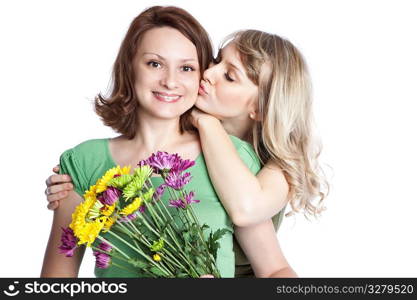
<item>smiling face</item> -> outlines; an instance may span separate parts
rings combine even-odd
[[[139,103],[140,108],[139,113],[142,116],[146,115],[161,119],[174,119],[179,117],[194,105],[198,93],[200,76],[197,52],[195,45],[181,33],[177,30],[170,27],[160,27],[149,30],[144,34],[134,60],[135,82],[135,90]]]
[[[197,98],[196,106],[205,112],[215,116],[221,120],[233,119],[237,119],[241,120],[248,119],[250,115],[254,116],[257,107],[258,87],[251,81],[247,75],[240,59],[239,54],[232,42],[219,51],[218,63],[210,66],[210,68],[205,71],[203,80],[201,80],[198,99]]]

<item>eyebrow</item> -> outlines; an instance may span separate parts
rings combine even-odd
[[[242,71],[234,64],[227,60],[226,63],[231,66],[231,67],[237,71],[242,75],[243,75]],[[221,61],[223,58],[222,53],[222,49],[220,49],[218,53],[218,59],[219,57]]]
[[[242,75],[243,75],[242,71],[235,65],[232,63],[228,61],[226,61],[227,64],[231,66],[231,67],[237,71]]]
[[[150,52],[145,52],[144,55],[154,55],[158,57],[158,58],[162,60],[167,60],[164,57],[158,54]],[[181,59],[181,62],[186,62],[190,61],[197,62],[197,60],[193,58],[184,58],[186,59]]]

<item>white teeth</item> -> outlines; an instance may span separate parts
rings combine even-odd
[[[168,102],[173,101],[174,101],[180,98],[180,96],[165,96],[158,93],[155,93],[160,97],[164,99],[164,100]]]

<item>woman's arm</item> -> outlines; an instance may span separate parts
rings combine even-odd
[[[290,266],[285,258],[281,249],[271,220],[269,220],[258,224],[247,227],[235,227],[235,236],[246,255],[254,271],[256,277],[270,278],[287,277],[298,277],[294,270]]]
[[[267,163],[257,175],[253,175],[240,158],[228,135],[222,126],[219,120],[209,115],[199,112],[193,111],[193,122],[199,131],[202,148],[211,180],[225,208],[235,225],[243,227],[250,226],[269,219],[280,211],[287,204],[288,185],[282,171],[272,163]]]
[[[61,244],[61,235],[62,231],[61,227],[66,228],[71,222],[72,214],[75,208],[83,199],[75,192],[71,191],[68,196],[59,206],[54,212],[53,221],[50,235],[45,254],[41,273],[40,277],[77,277],[83,256],[85,251],[85,247],[78,247],[74,253],[74,256],[70,257],[66,257],[65,255],[60,253],[58,248]]]

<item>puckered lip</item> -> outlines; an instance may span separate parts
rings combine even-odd
[[[200,84],[199,89],[199,94],[202,95],[206,95],[208,94],[207,89],[204,85],[203,80]]]

